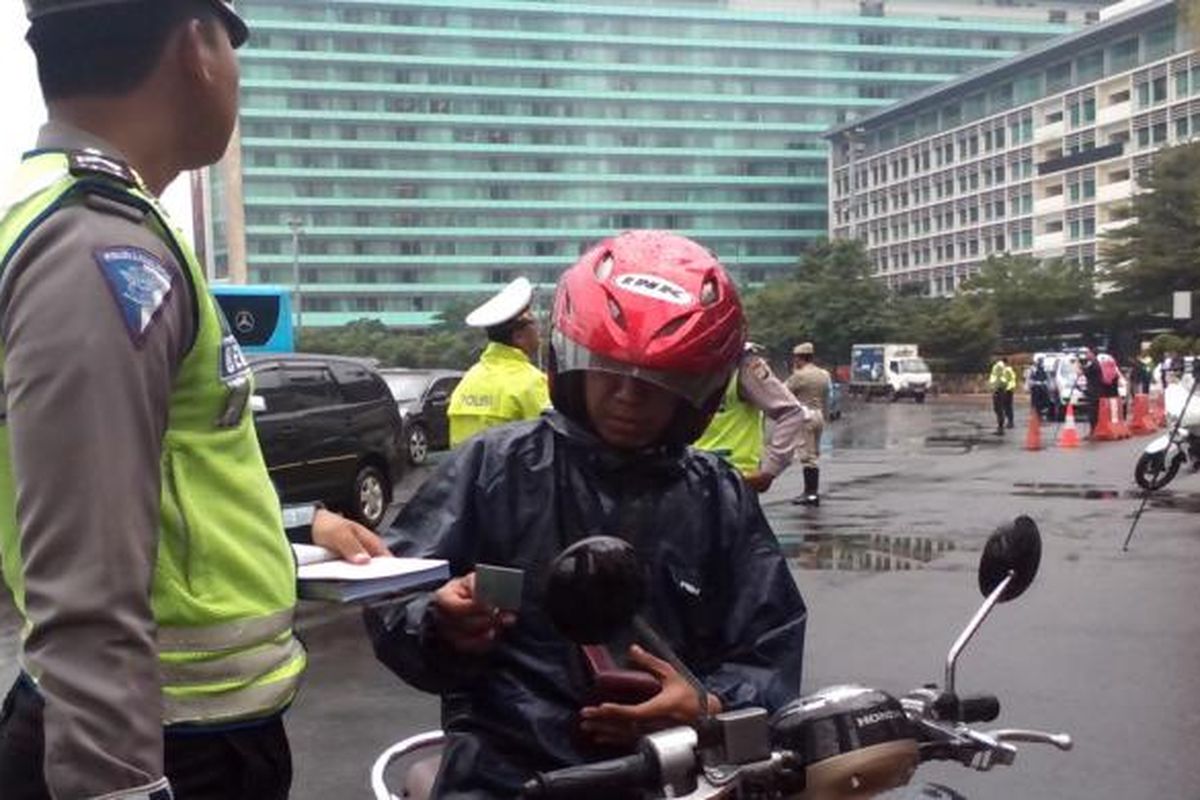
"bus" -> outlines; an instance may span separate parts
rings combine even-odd
[[[231,331],[245,353],[282,353],[293,352],[295,348],[291,294],[291,288],[265,285],[249,285],[217,284],[210,287],[229,324]]]

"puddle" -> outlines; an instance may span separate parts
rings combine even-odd
[[[980,446],[987,447],[997,447],[1005,444],[1005,438],[983,434],[968,434],[964,435],[942,434],[936,434],[924,437],[924,446],[931,449],[942,449],[947,448],[958,449],[969,452]]]
[[[1146,508],[1155,508],[1194,513],[1200,513],[1200,494],[1193,493],[1181,494],[1159,491],[1151,495]],[[1142,494],[1139,490],[1138,492],[1131,492],[1132,497],[1140,501]]]
[[[1067,483],[1014,483],[1013,496],[1080,499],[1089,500],[1121,500],[1140,502],[1144,497],[1141,489],[1129,489],[1123,490],[1091,484]],[[1151,494],[1146,507],[1195,513],[1200,512],[1200,493],[1176,493],[1169,490],[1160,490]]]
[[[911,536],[895,536],[880,534],[853,534],[843,535],[816,532],[797,536],[780,536],[781,546],[790,563],[801,569],[873,572],[886,571],[903,571],[921,569],[943,555],[956,549],[955,543],[945,539]]]
[[[1119,489],[1088,484],[1062,483],[1014,483],[1013,496],[1063,498],[1068,498],[1094,500],[1116,500],[1128,495]]]

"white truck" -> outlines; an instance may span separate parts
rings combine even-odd
[[[933,381],[929,368],[919,354],[917,344],[882,344],[856,344],[852,346],[851,358],[850,387],[851,394],[869,399],[874,396],[885,396],[890,402],[905,396],[913,397],[917,403],[923,403]]]

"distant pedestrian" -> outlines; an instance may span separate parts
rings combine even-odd
[[[993,396],[993,408],[997,423],[997,435],[1003,435],[1006,427],[1010,429],[1014,427],[1013,414],[1013,399],[1017,381],[1016,373],[1008,363],[1005,357],[1002,355],[997,357],[991,369],[989,379],[989,386]]]
[[[787,382],[787,387],[810,413],[798,441],[798,451],[803,469],[804,491],[802,495],[792,500],[795,505],[819,506],[819,452],[831,382],[830,373],[814,364],[814,346],[807,342],[797,345],[793,350],[793,371]]]
[[[1133,380],[1132,381],[1137,393],[1145,394],[1149,394],[1153,376],[1153,361],[1148,351],[1143,350],[1140,356],[1134,362],[1131,372]]]
[[[1030,371],[1027,381],[1027,387],[1029,392],[1032,412],[1038,414],[1039,418],[1046,419],[1054,412],[1049,389],[1050,378],[1045,368],[1043,357],[1039,356]]]
[[[1084,395],[1089,423],[1089,436],[1093,435],[1098,422],[1100,398],[1105,396],[1105,381],[1102,368],[1094,353],[1089,349],[1083,349],[1079,355],[1079,365],[1085,382]]]

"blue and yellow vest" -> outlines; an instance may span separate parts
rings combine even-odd
[[[163,681],[164,724],[215,724],[271,715],[287,706],[295,695],[307,659],[292,630],[296,598],[294,561],[284,534],[281,513],[247,408],[252,385],[249,367],[207,289],[204,274],[189,246],[177,234],[156,200],[135,179],[127,183],[111,176],[72,170],[66,153],[45,152],[26,158],[16,177],[19,201],[0,216],[0,275],[28,234],[56,210],[82,201],[86,192],[97,192],[146,212],[149,227],[179,256],[196,294],[198,315],[194,345],[179,368],[170,399],[168,426],[163,442],[159,546],[151,595]],[[0,425],[0,562],[18,610],[25,618],[24,583],[8,430]],[[27,617],[23,637],[31,631]]]

